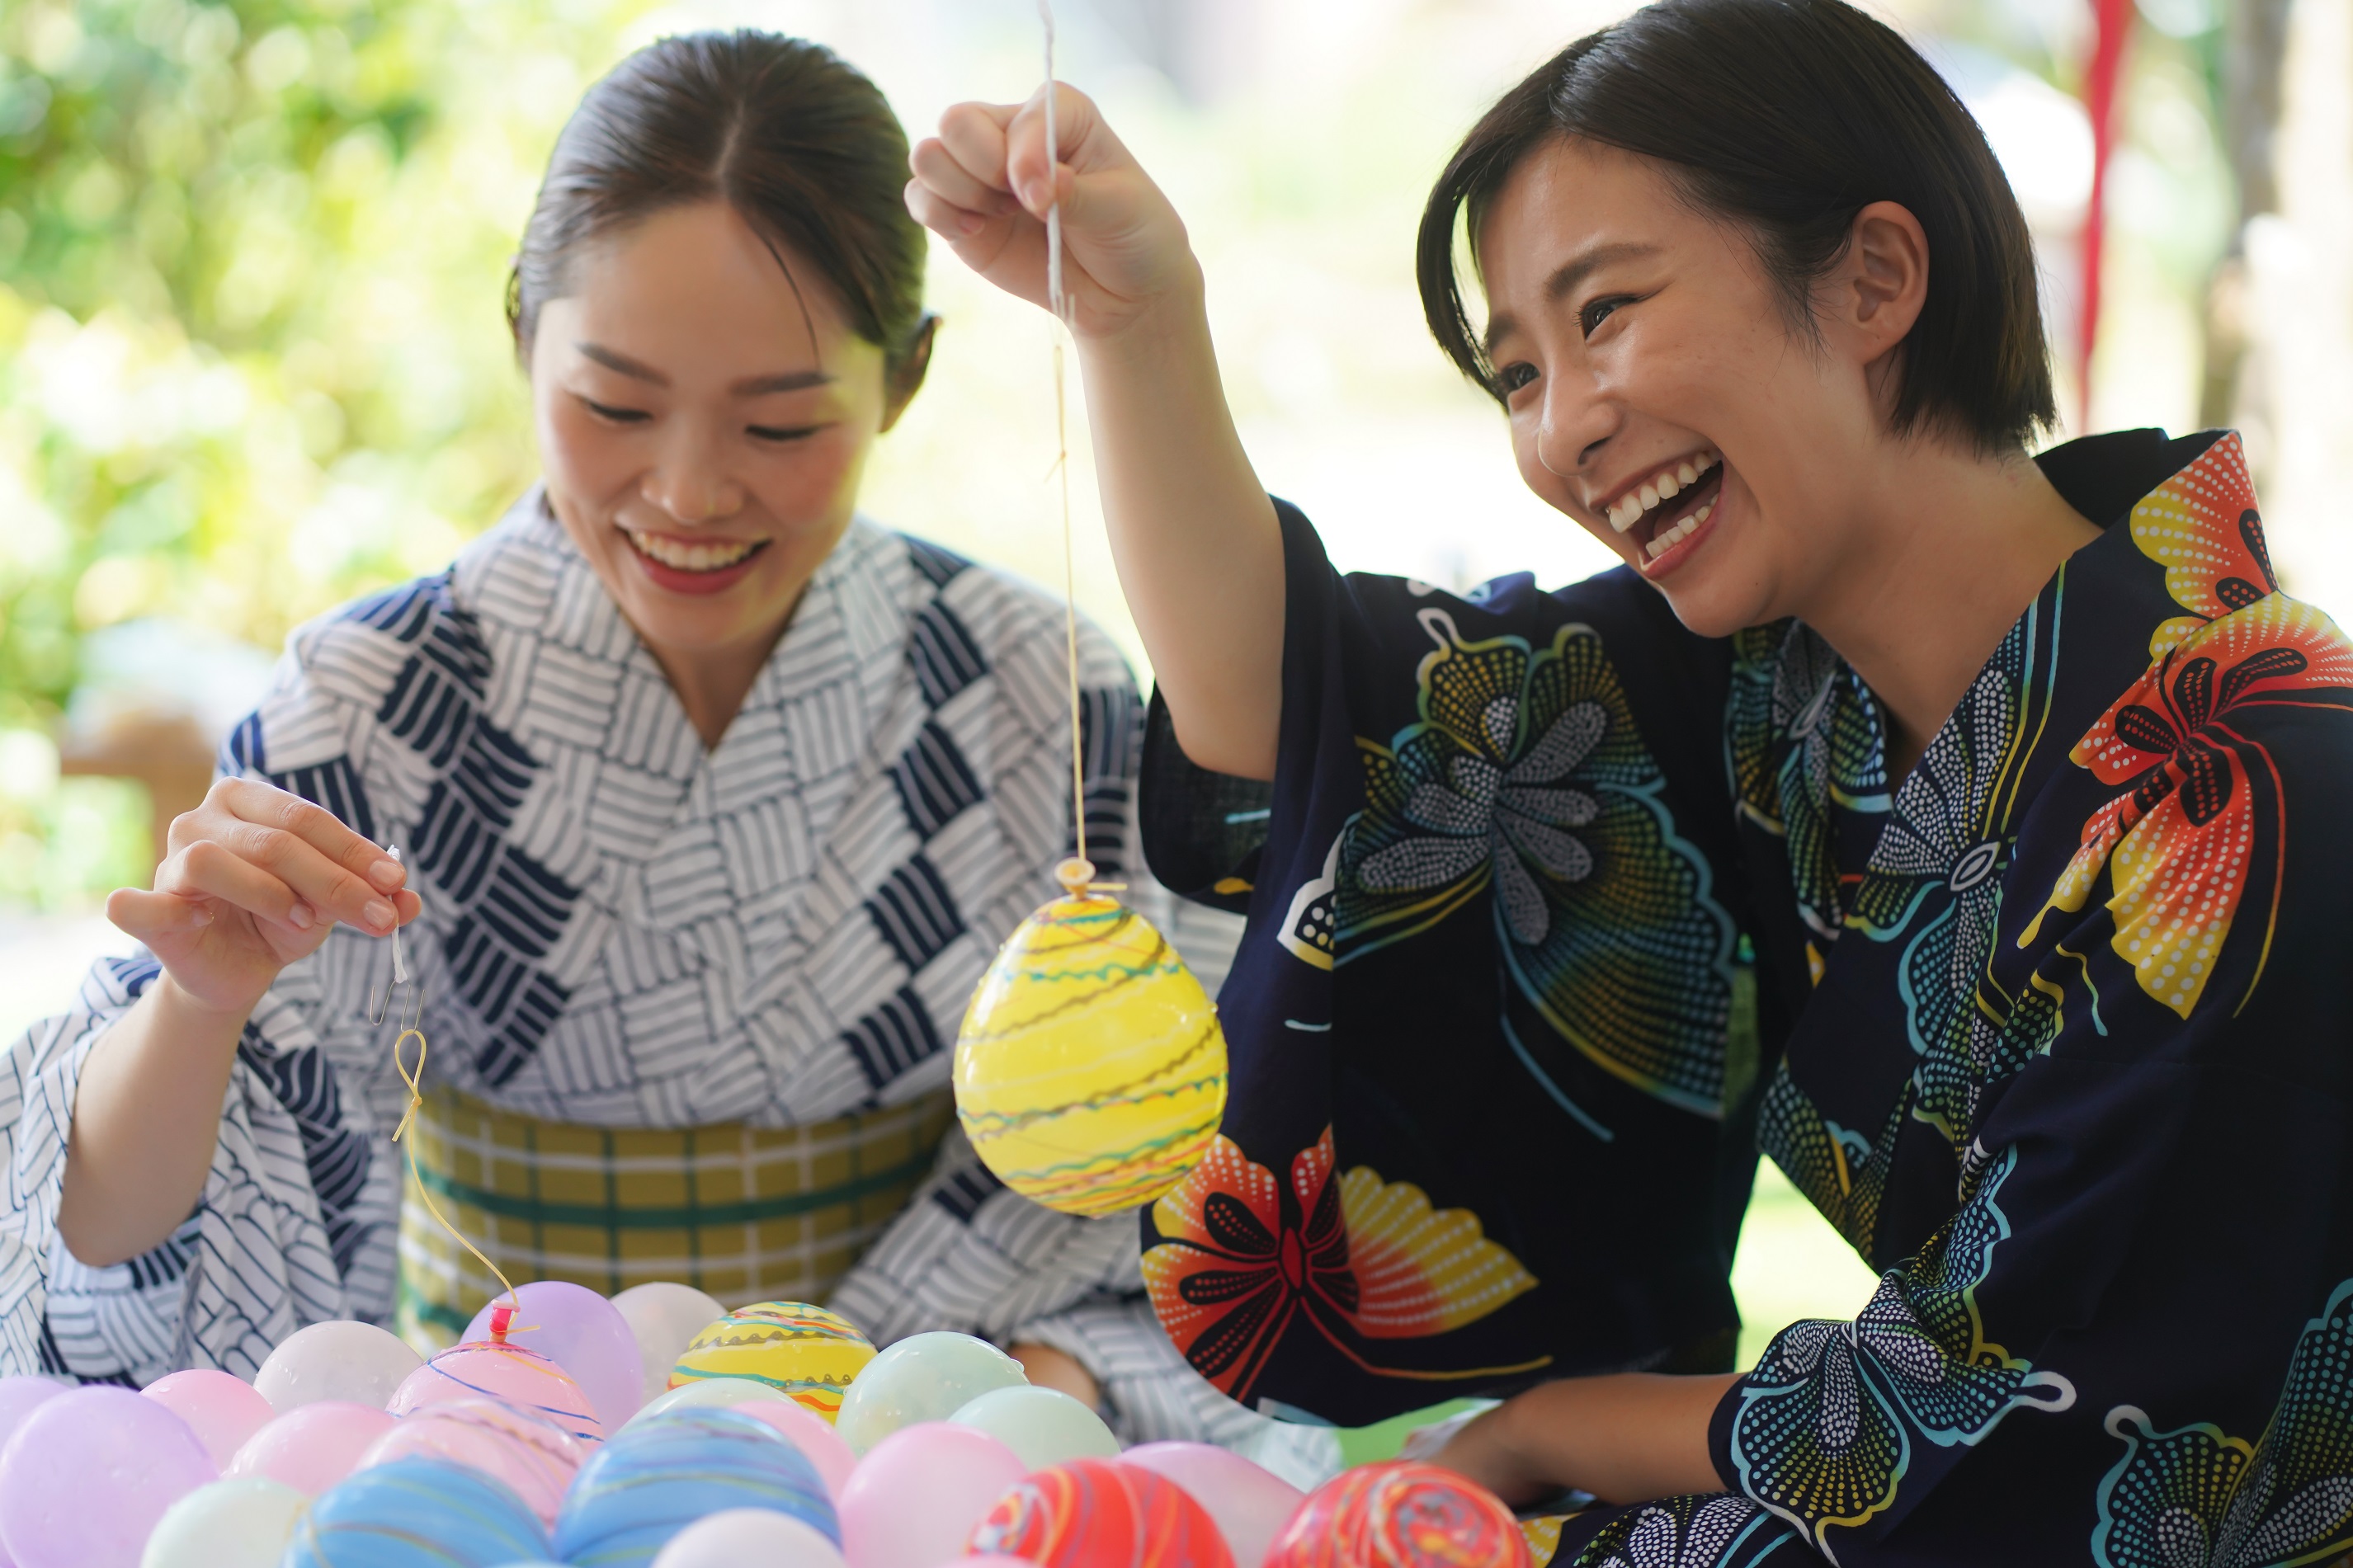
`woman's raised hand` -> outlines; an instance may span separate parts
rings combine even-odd
[[[1199,272],[1177,213],[1103,120],[1093,100],[1067,85],[1054,85],[1057,149],[1046,147],[1045,88],[1020,105],[960,103],[944,113],[938,136],[923,141],[913,152],[906,199],[913,216],[944,237],[972,269],[1009,293],[1042,306],[1048,303],[1045,214],[1060,200],[1065,291],[1072,331],[1082,338],[1109,337],[1149,313],[1161,300],[1199,288]]]
[[[416,918],[422,907],[401,866],[329,812],[287,792],[252,780],[224,779],[215,782],[202,805],[172,822],[166,858],[157,868],[153,891],[120,889],[108,900],[108,918],[152,951],[178,988],[207,1010],[241,1016],[257,1005],[284,966],[315,951],[338,921],[380,936]]]
[[[1200,268],[1176,213],[1081,92],[1055,86],[1056,148],[1047,148],[1043,91],[1020,106],[960,104],[943,116],[940,135],[915,148],[906,201],[915,217],[946,239],[966,264],[1009,294],[1047,304],[1046,215],[1060,198],[1067,316],[1076,336],[1106,521],[1119,575],[1185,752],[1203,768],[1264,780],[1272,776],[1280,720],[1285,569],[1276,512],[1242,448],[1224,397],[1208,325]]]

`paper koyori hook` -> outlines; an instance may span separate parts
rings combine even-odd
[[[1109,896],[1119,885],[1098,882],[1087,853],[1082,709],[1081,704],[1062,329],[1069,321],[1059,199],[1046,215],[1048,307],[1055,319],[1053,348],[1057,458],[1066,579],[1066,653],[1071,725],[1073,855],[1053,868],[1065,896],[1040,907],[1008,937],[976,988],[959,1032],[952,1077],[960,1121],[980,1158],[1005,1184],[1050,1208],[1083,1215],[1110,1213],[1148,1203],[1180,1181],[1217,1137],[1227,1091],[1227,1048],[1213,1004],[1174,949],[1152,925]],[[1049,0],[1039,0],[1045,38],[1045,131],[1050,157],[1058,167],[1053,20]]]
[[[396,924],[391,935],[393,973],[378,997],[372,989],[368,1022],[379,1026],[395,1014],[395,998],[404,985],[409,990],[408,1005],[397,1013],[398,1029],[393,1046],[394,1065],[410,1093],[406,1110],[391,1139],[404,1148],[410,1179],[426,1209],[446,1232],[487,1268],[504,1289],[509,1303],[493,1315],[493,1339],[504,1343],[512,1321],[520,1308],[520,1299],[506,1275],[439,1210],[418,1169],[414,1141],[403,1142],[423,1105],[421,1084],[428,1047],[421,1026],[424,1005],[422,978],[412,974],[406,963],[400,925]],[[405,1042],[413,1037],[419,1044],[414,1068],[405,1059]],[[387,846],[386,856],[397,863],[402,858],[398,846]]]

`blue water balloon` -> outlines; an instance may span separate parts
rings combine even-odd
[[[796,1447],[765,1424],[726,1408],[697,1407],[672,1410],[626,1427],[605,1443],[580,1468],[567,1493],[554,1530],[554,1555],[576,1568],[635,1568],[650,1563],[673,1535],[706,1515],[729,1509],[765,1508],[802,1521],[839,1546],[841,1537],[833,1504],[816,1469]]]
[[[548,1538],[535,1515],[509,1487],[476,1470],[438,1459],[406,1458],[358,1471],[320,1496],[298,1523],[280,1568],[416,1568],[423,1563],[440,1568],[489,1568],[550,1556]]]

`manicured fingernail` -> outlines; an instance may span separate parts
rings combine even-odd
[[[1052,194],[1048,184],[1041,181],[1033,181],[1025,184],[1022,194],[1024,202],[1033,212],[1041,210],[1051,205]]]
[[[405,879],[402,868],[391,859],[380,859],[369,868],[368,878],[380,890],[390,891],[396,889]]]
[[[369,902],[364,907],[363,912],[370,925],[381,929],[388,930],[395,924],[396,913],[392,904],[377,899]]]
[[[965,212],[958,216],[957,225],[960,231],[967,236],[976,234],[985,226],[986,219],[976,215]]]
[[[313,922],[313,912],[308,905],[298,901],[290,908],[287,921],[299,929],[308,929]]]

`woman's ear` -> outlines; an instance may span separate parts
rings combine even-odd
[[[886,432],[892,428],[920,389],[927,374],[941,319],[936,314],[926,314],[918,325],[909,347],[896,365],[886,372],[885,402],[880,430]]]
[[[1832,275],[1827,322],[1850,338],[1862,363],[1873,365],[1888,357],[1908,334],[1925,305],[1930,259],[1925,229],[1906,207],[1888,200],[1865,205],[1854,217],[1845,255]]]

